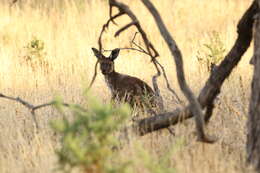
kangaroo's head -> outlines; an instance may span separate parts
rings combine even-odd
[[[117,48],[117,49],[112,50],[112,51],[109,57],[104,56],[100,51],[94,48],[92,48],[93,51],[95,56],[97,57],[100,64],[100,69],[102,73],[102,74],[107,75],[113,72],[114,72],[114,60],[116,59],[119,54],[120,49]]]

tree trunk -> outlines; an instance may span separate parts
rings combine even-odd
[[[247,162],[251,164],[258,171],[260,171],[260,17],[258,13],[255,17],[254,32],[254,65],[254,71],[253,78],[251,86],[252,89],[251,94],[251,98],[249,108],[249,116],[247,124],[248,129],[247,140]],[[260,2],[260,0],[258,0],[258,6]]]

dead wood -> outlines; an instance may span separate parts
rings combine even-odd
[[[258,10],[258,14],[255,16],[254,35],[254,71],[251,88],[252,88],[251,93],[251,98],[249,108],[249,115],[247,123],[248,132],[247,137],[247,142],[246,146],[247,150],[247,162],[253,166],[256,170],[258,173],[260,170],[260,136],[259,138],[260,130],[260,18],[260,14]],[[260,4],[260,0],[256,1],[255,0],[256,3],[257,1],[259,6]]]
[[[89,91],[94,83],[94,82],[96,78],[97,72],[98,60],[95,64],[94,72],[93,77],[92,76],[91,82],[87,89],[85,90],[88,91]]]
[[[214,100],[219,93],[222,85],[224,81],[230,74],[250,45],[252,38],[252,29],[254,21],[254,17],[258,10],[258,6],[255,0],[244,14],[240,20],[237,26],[237,30],[238,36],[233,46],[222,62],[212,72],[204,87],[202,89],[199,95],[198,100],[202,108],[202,109],[207,108],[209,109],[206,117],[209,122],[213,110],[212,107],[214,104]],[[192,107],[188,106],[183,109],[177,109],[171,112],[156,115],[156,116],[146,118],[139,121],[137,123],[135,126],[137,126],[139,134],[144,135],[153,131],[168,127],[171,125],[176,125],[179,121],[193,117],[193,113],[191,112],[191,108]]]
[[[147,8],[152,15],[159,29],[162,36],[167,44],[170,51],[175,61],[177,73],[177,77],[179,85],[183,93],[189,102],[190,106],[190,109],[193,115],[195,115],[195,119],[198,136],[198,139],[203,142],[208,142],[210,143],[214,141],[211,139],[205,134],[204,129],[204,123],[203,114],[199,103],[192,91],[188,85],[185,78],[185,75],[183,67],[183,61],[182,54],[178,47],[176,42],[171,35],[168,30],[155,6],[148,0],[142,0],[143,3]]]
[[[0,92],[0,97],[6,99],[14,101],[19,103],[26,107],[26,108],[30,110],[33,120],[37,129],[39,128],[39,125],[37,121],[35,111],[42,108],[46,107],[51,106],[57,103],[56,101],[50,101],[50,102],[38,105],[36,105],[36,106],[23,99],[22,99],[19,97],[15,97],[7,96],[1,93]],[[67,103],[61,103],[63,106],[68,107],[71,105]],[[86,111],[85,109],[84,111]]]

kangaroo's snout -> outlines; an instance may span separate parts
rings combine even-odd
[[[112,61],[107,58],[105,59],[104,60],[100,62],[100,69],[103,75],[106,75],[114,71],[113,64],[114,66],[113,62],[114,61]]]
[[[101,69],[102,74],[105,75],[109,74],[110,72],[107,70],[103,70]]]

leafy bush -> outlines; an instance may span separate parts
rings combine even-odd
[[[211,35],[210,38],[210,42],[203,45],[206,49],[202,51],[198,51],[197,55],[197,59],[202,66],[206,66],[207,70],[210,71],[212,70],[212,66],[216,65],[222,60],[223,60],[225,53],[225,48],[223,42],[222,42],[218,33],[214,31]]]
[[[160,157],[155,153],[143,147],[140,141],[132,142],[133,150],[126,150],[131,153],[129,156],[125,157],[125,151],[121,149],[121,145],[119,148],[119,141],[115,134],[120,130],[120,126],[125,123],[126,118],[130,116],[130,111],[129,106],[125,105],[116,108],[109,105],[102,104],[94,99],[88,99],[90,103],[87,109],[78,105],[66,105],[73,115],[73,120],[70,120],[64,116],[63,120],[58,120],[51,123],[54,130],[61,136],[60,141],[61,147],[56,151],[59,161],[59,167],[62,172],[70,172],[74,169],[79,169],[83,172],[90,173],[121,173],[134,172],[135,168],[144,170],[145,172],[156,173],[173,173],[177,171],[172,164],[171,158],[174,152],[182,146],[182,140],[178,139],[175,139],[175,144],[167,150],[166,149]],[[64,110],[65,106],[63,105],[61,100],[58,99],[55,104],[56,108],[64,115],[65,114]]]
[[[57,151],[60,167],[63,171],[71,171],[72,168],[81,168],[85,172],[92,173],[102,173],[115,172],[121,173],[125,172],[128,164],[126,163],[120,163],[111,165],[111,162],[115,162],[117,157],[117,152],[113,152],[113,147],[117,146],[118,142],[113,134],[129,115],[129,107],[125,105],[118,108],[114,108],[110,105],[104,105],[93,99],[90,99],[91,104],[90,104],[87,110],[77,105],[70,105],[69,110],[73,112],[74,120],[70,121],[66,118],[60,121],[52,122],[52,126],[61,136],[61,148]],[[62,113],[64,108],[61,101],[57,101],[56,106]]]
[[[25,50],[26,54],[24,57],[27,64],[28,65],[32,68],[33,71],[35,71],[39,68],[42,68],[47,73],[50,67],[50,66],[46,58],[47,53],[45,51],[45,45],[43,41],[35,37],[25,46]]]

